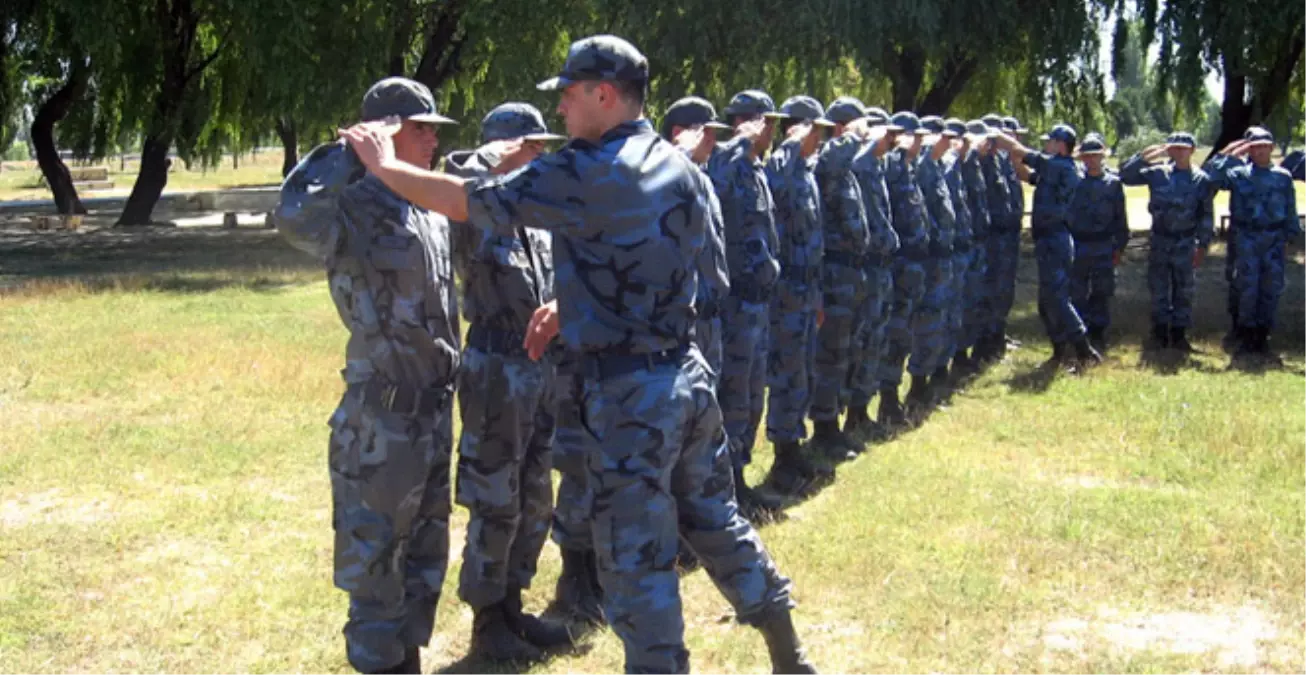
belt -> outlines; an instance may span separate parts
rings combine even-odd
[[[1108,241],[1116,237],[1116,234],[1108,231],[1098,231],[1096,232],[1072,232],[1072,236],[1076,242],[1089,243]]]
[[[811,283],[819,278],[819,267],[806,265],[782,265],[781,272],[781,277],[787,280],[806,283]]]
[[[443,386],[421,389],[405,385],[397,385],[385,383],[378,378],[373,378],[364,384],[362,389],[364,402],[369,407],[377,407],[403,416],[430,417],[445,407],[453,392],[452,384]]]
[[[764,303],[768,301],[770,296],[770,288],[761,285],[751,280],[740,280],[731,282],[730,291],[731,295],[745,302],[756,304]]]
[[[823,258],[823,262],[850,267],[859,267],[863,266],[865,259],[864,255],[842,250],[825,250]]]
[[[518,332],[505,330],[477,323],[473,323],[467,332],[466,346],[488,353],[494,353],[508,355],[517,355],[526,353],[523,345],[524,335]]]
[[[679,363],[688,352],[688,345],[683,344],[663,351],[640,354],[609,354],[601,352],[585,353],[581,358],[581,372],[590,379],[602,380],[625,375],[640,371],[651,370],[657,366]]]

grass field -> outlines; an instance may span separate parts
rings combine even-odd
[[[1306,645],[1303,269],[1299,253],[1290,265],[1277,342],[1287,367],[1263,373],[1231,372],[1217,342],[1226,328],[1220,247],[1200,273],[1197,342],[1204,353],[1173,369],[1140,365],[1138,341],[1147,328],[1143,251],[1131,250],[1115,306],[1118,345],[1107,364],[1083,377],[1051,376],[1037,367],[1048,354],[1032,305],[1033,268],[1023,266],[1014,329],[1026,346],[974,382],[922,426],[841,467],[836,483],[763,530],[763,537],[796,586],[797,622],[817,665],[827,672],[1303,671]],[[80,247],[0,238],[0,280],[9,283],[0,307],[0,672],[192,672],[347,671],[340,632],[347,602],[330,584],[331,542],[326,453],[327,418],[337,401],[344,337],[317,268],[266,231],[97,235]],[[683,579],[689,645],[697,672],[768,672],[761,636],[729,622],[729,608],[701,571]],[[453,525],[454,550],[435,637],[425,655],[427,671],[475,672],[488,666],[465,660],[472,613],[454,594],[466,514],[457,508]],[[537,672],[617,672],[622,666],[620,643],[605,631],[580,651],[535,666]],[[559,565],[552,543],[526,604],[537,611],[550,600]],[[766,445],[749,472],[758,481],[772,461]]]
[[[192,170],[188,170],[180,160],[174,160],[166,190],[184,191],[280,184],[282,152],[265,150],[255,155],[240,156],[238,167],[234,167],[229,156],[220,166],[204,169],[197,162]],[[19,200],[52,200],[50,191],[45,185],[35,161],[22,162],[5,162],[0,175],[0,202]],[[98,196],[128,194],[135,182],[140,162],[130,161],[123,163],[113,158],[94,164],[109,169],[108,180],[114,183],[113,190],[93,191],[78,191],[82,198]]]

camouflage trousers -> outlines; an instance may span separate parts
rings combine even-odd
[[[927,277],[924,262],[900,255],[894,259],[894,294],[887,331],[886,344],[878,378],[880,387],[900,386],[902,380],[904,364],[913,344],[913,318],[923,299],[926,289]]]
[[[1114,295],[1116,282],[1113,261],[1114,248],[1112,242],[1076,242],[1071,280],[1071,297],[1075,307],[1088,330],[1106,330],[1110,324],[1110,303]]]
[[[1067,344],[1082,338],[1085,333],[1084,325],[1070,299],[1070,273],[1074,256],[1074,246],[1069,232],[1063,230],[1039,235],[1035,241],[1035,251],[1038,269],[1038,311],[1050,340],[1055,344]]]
[[[827,263],[823,271],[822,285],[824,321],[817,334],[817,349],[814,361],[815,382],[809,416],[816,421],[835,421],[849,401],[848,377],[858,315],[864,308],[867,290],[867,280],[863,268]]]
[[[722,417],[701,354],[693,347],[682,361],[600,379],[592,373],[585,376],[581,414],[586,434],[589,484],[592,490],[592,526],[605,614],[624,646],[626,672],[688,673],[689,654],[684,644],[684,622],[675,562],[683,537],[744,624],[756,624],[772,610],[792,607],[790,581],[781,575],[751,524],[740,516],[734,496],[730,454],[725,439]]]
[[[766,431],[768,439],[774,443],[801,441],[807,437],[805,421],[811,401],[817,338],[816,313],[821,300],[817,286],[782,279],[778,284],[772,301],[767,383],[768,389]]]
[[[948,330],[950,337],[947,359],[951,360],[957,352],[970,346],[966,339],[966,317],[971,297],[968,292],[968,284],[970,280],[970,270],[974,263],[975,251],[970,245],[963,245],[954,251],[952,262],[953,267],[951,303],[948,316]]]
[[[350,385],[330,421],[329,464],[332,491],[334,542],[334,584],[350,595],[349,617],[344,629],[348,660],[355,669],[369,673],[403,662],[407,648],[428,645],[449,557],[448,527],[450,511],[449,475],[452,444],[451,411],[448,402],[430,418],[419,418],[374,408],[364,401],[362,385]]]
[[[960,347],[967,348],[975,346],[984,335],[988,334],[991,329],[991,297],[987,280],[988,270],[988,251],[986,239],[979,239],[971,250],[971,259],[965,275],[965,315],[963,319],[963,334]]]
[[[722,320],[720,315],[706,317],[700,317],[695,323],[695,343],[703,354],[711,373],[711,377],[714,388],[718,385],[720,379],[723,357]]]
[[[1285,288],[1284,260],[1287,235],[1281,230],[1259,231],[1241,228],[1235,233],[1237,252],[1235,282],[1237,295],[1238,325],[1247,328],[1261,328],[1272,330],[1276,325],[1278,304]]]
[[[1237,223],[1231,220],[1226,235],[1225,278],[1227,289],[1227,309],[1232,325],[1238,325],[1238,294],[1235,281],[1236,277],[1237,243],[1238,236]]]
[[[932,375],[940,366],[946,365],[952,342],[949,313],[951,309],[954,287],[952,258],[950,253],[945,256],[932,258],[925,263],[925,291],[913,316],[911,353],[907,369],[912,376],[921,377]]]
[[[560,474],[552,521],[552,539],[560,548],[575,551],[590,551],[593,547],[590,521],[591,501],[588,490],[587,445],[588,433],[581,422],[582,382],[578,373],[578,355],[572,352],[565,352],[558,362],[555,392],[555,427],[552,452],[553,468]]]
[[[548,534],[552,509],[551,455],[554,427],[553,365],[546,359],[532,362],[524,353],[505,354],[465,348],[457,387],[461,420],[456,501],[469,510],[469,517],[458,596],[476,610],[503,601],[508,587],[529,588],[536,572],[536,564]]]
[[[990,231],[987,241],[986,276],[990,300],[988,308],[989,316],[989,328],[987,332],[991,334],[1001,334],[1014,304],[1020,249],[1020,237],[1019,220],[1015,223],[1005,223],[1005,229]]]
[[[1192,236],[1178,237],[1163,234],[1153,233],[1150,239],[1150,248],[1147,274],[1149,291],[1151,299],[1151,315],[1153,325],[1163,325],[1187,329],[1192,324],[1192,305],[1196,282],[1196,276],[1192,261],[1196,248],[1196,242]]]
[[[769,322],[769,307],[766,302],[752,303],[733,295],[726,299],[723,309],[722,372],[717,384],[717,390],[733,460],[738,467],[751,463],[751,453],[761,421],[765,399],[765,395]]]
[[[858,322],[855,329],[855,342],[848,375],[849,405],[853,407],[866,407],[879,389],[879,373],[887,344],[887,334],[894,294],[894,279],[891,267],[887,264],[866,269],[868,281],[866,297],[858,314]]]

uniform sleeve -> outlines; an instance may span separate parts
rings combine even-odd
[[[838,219],[831,230],[840,232],[840,238],[847,242],[856,244],[856,250],[861,251],[866,238],[866,218],[860,190],[855,180],[849,180],[852,164],[859,144],[852,137],[841,137],[831,142],[818,160],[816,173],[823,206],[823,219]]]
[[[729,271],[734,279],[769,287],[778,277],[776,225],[769,194],[763,193],[767,188],[755,170],[750,152],[745,151],[732,155],[734,159],[726,162],[722,156],[719,161],[709,164],[712,179],[720,200],[720,211],[725,229],[724,238]],[[744,142],[745,149],[752,146]]]
[[[324,261],[336,248],[341,237],[343,224],[338,202],[344,188],[364,176],[364,170],[353,152],[339,142],[317,147],[291,172],[282,185],[279,202],[273,214],[273,222],[279,231],[293,246]]]
[[[1198,247],[1208,248],[1214,235],[1213,222],[1214,218],[1213,197],[1216,190],[1208,178],[1202,181],[1202,188],[1198,196],[1199,202],[1197,206],[1197,230],[1196,234]]]
[[[1127,215],[1127,203],[1122,183],[1116,182],[1112,187],[1112,193],[1110,197],[1112,204],[1112,215],[1111,230],[1115,244],[1115,250],[1120,251],[1127,247],[1130,236]]]
[[[822,150],[818,158],[816,170],[818,174],[824,173],[832,175],[838,175],[851,171],[853,162],[862,146],[860,139],[850,135],[844,134],[829,141]]]
[[[703,178],[701,185],[702,204],[705,220],[705,247],[698,257],[697,264],[701,288],[712,298],[719,300],[725,298],[729,292],[728,264],[725,253],[724,226],[719,201],[707,179]]]
[[[1151,168],[1143,159],[1141,154],[1135,154],[1122,164],[1119,171],[1119,176],[1122,182],[1126,185],[1147,185],[1149,181],[1148,175]]]
[[[1029,152],[1024,155],[1021,160],[1024,165],[1028,167],[1033,171],[1040,172],[1044,170],[1050,158],[1047,154],[1040,152]]]
[[[1283,185],[1279,188],[1284,192],[1284,199],[1288,207],[1283,226],[1286,232],[1294,239],[1301,237],[1303,233],[1300,221],[1297,214],[1296,191],[1290,175],[1288,180],[1282,181]]]
[[[708,162],[708,170],[711,175],[716,175],[722,167],[729,165],[741,160],[751,159],[752,143],[749,139],[740,136],[718,144]]]
[[[571,231],[585,227],[584,215],[587,205],[587,190],[593,190],[599,176],[593,175],[599,166],[576,148],[568,146],[559,151],[538,157],[528,165],[504,176],[486,177],[469,181],[466,185],[469,221],[479,227],[491,228],[502,234],[511,235],[517,225],[552,231]]]

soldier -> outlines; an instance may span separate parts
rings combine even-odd
[[[886,347],[887,333],[894,297],[893,260],[899,246],[899,239],[891,221],[892,206],[886,180],[886,157],[903,128],[890,124],[886,111],[872,107],[867,113],[867,123],[883,133],[876,141],[863,147],[854,160],[853,169],[862,189],[870,236],[870,244],[864,262],[867,279],[866,299],[858,315],[854,348],[849,375],[849,406],[844,433],[854,438],[868,439],[882,436],[883,430],[879,423],[870,418],[868,407],[873,396],[879,389],[879,372]]]
[[[736,498],[741,508],[751,520],[780,505],[748,487],[742,470],[750,461],[765,402],[770,297],[779,275],[779,251],[774,218],[774,205],[761,157],[773,139],[774,120],[778,118],[773,101],[764,91],[748,90],[736,94],[724,111],[729,125],[736,129],[736,136],[716,148],[707,166],[722,209],[730,284],[729,294],[722,300],[723,359],[718,391],[731,453]]]
[[[818,344],[815,362],[815,382],[810,413],[813,424],[812,445],[824,449],[832,459],[849,459],[862,449],[840,429],[838,418],[848,401],[848,375],[856,318],[865,301],[867,281],[864,257],[870,244],[870,236],[861,188],[852,169],[853,160],[862,146],[859,136],[844,133],[850,124],[866,116],[865,106],[853,97],[842,97],[831,103],[827,116],[834,124],[835,137],[820,150],[815,172],[822,202],[824,252],[822,262],[823,322],[818,331]]]
[[[924,263],[925,275],[925,291],[913,316],[911,353],[907,368],[912,377],[912,384],[906,400],[908,407],[920,412],[934,403],[935,394],[932,377],[946,384],[950,337],[948,314],[953,301],[952,259],[956,228],[956,215],[944,172],[943,159],[951,149],[952,136],[938,116],[928,116],[921,120],[921,127],[931,134],[923,140],[926,151],[917,160],[915,176],[926,208],[929,241],[929,254]]]
[[[335,584],[350,595],[349,619],[344,628],[349,663],[360,672],[420,673],[420,647],[429,643],[448,559],[449,467],[452,446],[451,393],[459,362],[459,328],[452,273],[449,224],[444,217],[410,203],[390,189],[342,142],[317,147],[286,179],[272,222],[293,245],[325,261],[332,299],[350,335],[343,376],[347,389],[330,421],[329,464],[332,488]],[[395,161],[415,167],[429,167],[438,143],[437,125],[454,122],[436,113],[433,96],[423,84],[402,78],[388,78],[375,83],[363,98],[362,120],[400,119],[388,127]]]
[[[982,364],[981,338],[989,332],[990,297],[987,291],[988,243],[990,235],[990,217],[988,205],[988,186],[984,176],[982,157],[993,154],[993,144],[988,140],[989,130],[980,120],[971,120],[965,124],[966,137],[970,145],[970,151],[961,157],[961,170],[966,189],[967,201],[971,215],[972,236],[974,243],[964,282],[965,290],[963,328],[958,354],[954,362],[954,373],[959,366],[963,374],[976,372]]]
[[[900,142],[887,161],[886,178],[892,210],[892,223],[900,243],[893,262],[894,296],[885,349],[879,374],[880,398],[877,420],[880,425],[890,428],[902,425],[905,421],[898,393],[905,361],[913,345],[913,318],[926,292],[926,275],[925,264],[930,255],[930,236],[924,199],[915,179],[915,164],[927,131],[921,128],[919,118],[912,112],[898,112],[893,115],[892,123],[912,135],[907,142]]]
[[[1081,368],[1101,362],[1101,357],[1087,341],[1084,325],[1070,300],[1070,270],[1073,263],[1073,245],[1069,229],[1073,199],[1080,180],[1079,169],[1070,154],[1076,143],[1076,134],[1069,125],[1057,124],[1049,134],[1051,145],[1057,154],[1045,154],[1026,147],[1005,133],[997,133],[995,140],[999,147],[1008,151],[1012,160],[1021,162],[1038,174],[1034,199],[1032,224],[1039,275],[1039,313],[1054,348],[1050,363],[1063,364],[1069,356],[1069,348],[1074,350],[1074,367]]]
[[[1234,281],[1237,295],[1238,319],[1235,328],[1237,343],[1236,357],[1259,357],[1277,360],[1267,342],[1275,324],[1278,304],[1284,287],[1284,259],[1287,240],[1301,238],[1302,230],[1298,217],[1292,176],[1281,167],[1273,167],[1270,160],[1273,147],[1273,135],[1262,127],[1252,127],[1244,134],[1244,140],[1231,144],[1207,164],[1215,188],[1230,190],[1231,237],[1238,253]],[[1239,162],[1235,158],[1250,157],[1250,162]]]
[[[1213,186],[1205,171],[1190,164],[1196,140],[1190,134],[1179,132],[1170,136],[1166,145],[1149,147],[1127,160],[1121,168],[1121,180],[1127,185],[1147,185],[1149,189],[1149,211],[1153,217],[1148,268],[1148,283],[1152,301],[1152,346],[1156,349],[1173,348],[1183,352],[1193,351],[1187,337],[1187,330],[1191,324],[1192,298],[1196,282],[1195,271],[1204,258],[1213,234]],[[1169,155],[1171,163],[1149,166],[1162,155]]]
[[[1009,156],[994,143],[990,143],[987,151],[981,154],[980,162],[986,186],[986,201],[989,217],[989,228],[986,243],[986,312],[988,323],[976,348],[980,361],[1000,361],[1005,355],[1007,348],[1005,324],[1014,302],[1014,295],[1008,296],[1006,279],[1013,279],[1019,259],[1019,227],[1021,214],[1013,214],[1014,198],[1012,194],[1013,188],[1019,192],[1021,185],[1008,182]],[[1001,132],[1002,126],[997,116],[989,115],[981,119],[987,135]]]
[[[1019,348],[1020,341],[1007,334],[1007,320],[1014,302],[1020,253],[1021,232],[1026,208],[1026,200],[1019,169],[1028,169],[1025,165],[1018,165],[1004,152],[1000,158],[1008,186],[1008,194],[1011,201],[1006,223],[996,234],[1003,241],[997,246],[1002,256],[996,278],[998,283],[996,306],[998,324],[995,328],[995,342],[1001,345],[998,349],[1002,353],[1008,348]],[[1004,131],[1022,143],[1028,131],[1013,117],[1004,117],[996,128]]]
[[[692,341],[697,274],[718,274],[699,256],[710,232],[709,183],[682,153],[656,135],[642,113],[648,78],[647,60],[629,43],[613,36],[593,36],[573,44],[561,74],[540,84],[541,89],[563,91],[558,109],[573,140],[557,152],[541,156],[506,176],[468,181],[400,165],[393,160],[387,137],[367,124],[343,132],[367,165],[395,190],[449,216],[508,233],[521,224],[551,229],[555,236],[558,300],[540,308],[528,328],[527,351],[538,358],[556,335],[580,356],[583,422],[588,432],[588,495],[606,617],[624,643],[627,672],[687,672],[689,663],[675,562],[682,533],[744,623],[762,629],[776,672],[813,672],[793,632],[789,581],[780,575],[753,527],[739,515],[729,482],[722,480],[729,458],[720,413],[703,357]],[[503,163],[522,164],[520,148],[504,142]]]
[[[454,267],[463,281],[463,313],[469,324],[459,377],[458,397],[461,419],[456,500],[470,512],[458,595],[475,610],[470,651],[484,659],[512,661],[536,660],[542,656],[541,649],[570,643],[566,628],[543,620],[522,611],[522,590],[530,586],[548,531],[552,511],[551,450],[554,431],[553,361],[531,361],[522,346],[526,327],[535,310],[553,298],[551,237],[547,231],[521,228],[507,236],[466,223],[453,223]],[[525,151],[534,156],[543,152],[545,142],[565,138],[548,132],[540,112],[527,103],[505,103],[492,110],[481,123],[482,141],[488,143],[504,139],[524,139]],[[446,161],[450,173],[468,178],[500,174],[498,157],[485,150],[452,152]]]
[[[956,230],[954,235],[952,265],[953,271],[948,330],[951,337],[947,357],[954,364],[953,373],[958,379],[972,373],[966,351],[969,347],[965,333],[965,316],[968,308],[967,285],[974,259],[974,215],[964,173],[964,163],[973,152],[965,124],[959,119],[951,118],[945,121],[946,130],[952,135],[952,152],[945,156],[944,173],[956,218]],[[935,373],[942,379],[934,384],[937,390],[940,384],[946,387],[947,367],[946,362],[941,373]]]
[[[1115,269],[1120,263],[1129,238],[1124,190],[1120,178],[1105,169],[1103,162],[1108,153],[1104,140],[1097,134],[1089,134],[1079,146],[1078,154],[1085,167],[1085,175],[1075,194],[1071,231],[1074,247],[1071,287],[1072,301],[1085,324],[1089,342],[1097,350],[1104,353],[1106,349],[1106,333],[1110,324],[1110,304],[1115,288]]]
[[[785,101],[780,110],[786,140],[773,152],[766,166],[767,179],[776,203],[776,226],[780,247],[780,280],[772,300],[768,368],[767,437],[775,446],[775,462],[772,472],[779,490],[795,493],[812,480],[830,475],[810,462],[800,447],[807,433],[804,421],[811,401],[811,390],[821,298],[820,276],[823,248],[820,194],[812,168],[821,137],[820,127],[833,128],[819,102],[807,96],[795,96]]]

